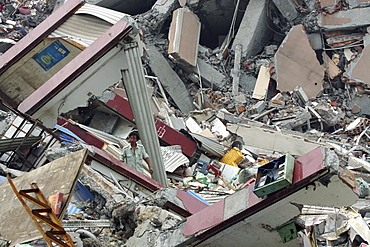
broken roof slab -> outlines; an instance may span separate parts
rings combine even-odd
[[[327,31],[340,30],[352,30],[359,27],[366,26],[370,25],[370,8],[354,8],[356,9],[351,9],[343,11],[336,12],[330,15],[324,14],[322,13],[318,15],[318,25],[323,29]]]
[[[74,44],[83,48],[88,47],[113,25],[120,20],[126,18],[130,18],[127,14],[119,12],[109,9],[86,3],[77,10],[77,11],[60,26],[49,35],[48,38],[63,38]]]
[[[325,68],[319,64],[315,53],[310,44],[307,36],[302,25],[298,25],[293,27],[283,41],[275,55],[275,66],[277,77],[278,89],[282,91],[293,91],[296,86],[300,85],[308,97],[311,98],[316,97],[322,89],[322,81],[324,77]]]
[[[30,184],[36,182],[41,191],[46,198],[58,192],[64,193],[63,203],[64,207],[60,215],[61,219],[65,213],[70,200],[82,166],[85,162],[88,153],[87,148],[68,155],[59,159],[53,161],[48,164],[27,173],[14,179],[13,182],[18,190],[30,189]],[[4,184],[0,185],[0,189],[2,196],[0,206],[1,215],[0,216],[0,235],[5,238],[12,241],[12,247],[16,244],[42,238],[41,234],[38,230],[32,219],[27,213],[18,199],[15,195],[8,182]],[[26,205],[30,205],[29,201]]]
[[[267,0],[250,0],[248,5],[233,42],[233,50],[237,44],[242,46],[242,56],[247,58],[254,55],[258,54],[262,50],[264,46],[270,39],[272,35],[271,31],[267,25],[268,20],[266,10],[267,12],[268,2]]]

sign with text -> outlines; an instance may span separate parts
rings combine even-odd
[[[58,40],[56,40],[51,44],[35,56],[34,55],[34,60],[46,71],[53,67],[55,65],[59,62],[71,52]]]

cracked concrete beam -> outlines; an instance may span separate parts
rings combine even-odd
[[[165,90],[167,91],[181,111],[186,114],[195,109],[192,99],[187,89],[182,81],[176,73],[172,69],[167,61],[164,57],[158,50],[155,46],[149,45],[147,47],[146,53],[149,59],[149,65],[162,84]]]
[[[233,43],[233,50],[238,45],[242,45],[242,56],[249,57],[257,54],[262,51],[264,47],[269,40],[272,35],[272,31],[268,27],[267,23],[268,21],[266,12],[268,4],[267,5],[268,0],[251,0],[248,5],[234,40]]]

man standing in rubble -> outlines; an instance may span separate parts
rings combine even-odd
[[[137,143],[140,139],[139,135],[137,131],[134,131],[129,134],[129,139],[130,145],[128,145],[123,148],[123,152],[121,156],[120,160],[125,162],[130,166],[138,171],[143,173],[144,168],[143,167],[143,160],[145,160],[149,167],[149,170],[150,174],[153,174],[153,169],[150,162],[149,155],[147,154],[143,145]]]

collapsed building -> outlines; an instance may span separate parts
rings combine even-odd
[[[54,243],[64,246],[214,246],[237,245],[252,246],[273,244],[279,246],[367,246],[370,242],[368,222],[369,162],[367,46],[370,1],[280,1],[193,1],[161,0],[140,6],[129,1],[124,4],[106,1],[85,3],[77,0],[54,3],[54,12],[10,47],[0,58],[1,136],[0,140],[2,185],[0,240],[4,246],[21,246],[26,243],[36,246]],[[143,174],[119,160],[128,132],[138,129],[152,161],[155,173],[151,176],[146,170]],[[51,223],[29,202],[21,204],[23,197],[47,208]],[[59,206],[51,208],[39,201],[40,191],[51,200],[57,200]],[[23,195],[37,183],[36,200]],[[50,238],[50,227],[64,233]]]

